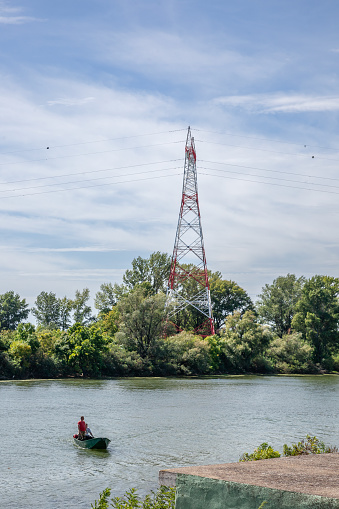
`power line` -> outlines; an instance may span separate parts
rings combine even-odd
[[[319,179],[328,180],[338,181],[339,179],[339,178],[326,177],[322,177],[313,175],[301,174],[293,172],[288,172],[281,170],[275,170],[264,168],[260,168],[244,165],[237,165],[239,164],[220,162],[216,161],[200,160],[200,162],[204,162],[214,164],[219,164],[228,166],[232,166],[242,168],[250,169],[275,173],[280,173],[302,177]]]
[[[266,149],[255,147],[243,147],[245,146],[231,144],[215,142],[199,140],[196,140],[197,142],[218,145],[227,146],[249,150],[254,150],[271,153],[282,154],[286,156],[291,156],[306,157],[321,160],[333,161],[339,164],[339,160],[337,159],[324,158],[322,157],[312,155],[312,156],[304,154],[298,153],[294,153],[286,154],[286,152],[282,152],[273,150]]]
[[[137,164],[133,165],[121,166],[113,168],[108,168],[84,171],[60,174],[43,177],[37,177],[28,179],[24,179],[0,182],[0,185],[4,185],[20,183],[37,181],[61,178],[72,176],[84,175],[88,174],[112,171],[117,170],[160,164],[182,161],[179,157],[178,159],[174,159],[144,163]],[[242,168],[281,174],[293,175],[301,177],[334,181],[338,181],[339,178],[319,176],[307,174],[303,174],[281,170],[274,170],[266,168],[262,168],[239,164],[216,161],[204,160],[200,160],[201,163],[206,163]],[[265,179],[270,177],[261,177]]]
[[[78,157],[90,155],[95,155],[99,154],[117,152],[119,151],[132,150],[143,148],[155,147],[180,143],[184,143],[180,139],[179,141],[165,142],[165,143],[146,145],[142,146],[113,149],[109,150],[92,152],[88,153],[75,154],[63,156],[59,156],[48,158],[43,158],[30,160],[11,162],[4,163],[0,163],[0,166],[17,165],[22,164],[26,164],[32,162],[49,161],[58,159],[62,159],[74,157]]]
[[[46,150],[58,148],[62,148],[107,142],[108,141],[117,141],[135,138],[159,135],[186,131],[185,127],[180,129],[176,129],[143,134],[139,134],[128,136],[112,138],[105,138],[98,140],[92,140],[80,142],[57,145],[51,145],[29,149],[25,149],[2,152],[0,152],[0,155]],[[314,145],[307,143],[302,143],[290,142],[271,138],[251,136],[225,131],[213,131],[205,129],[194,128],[193,130],[197,132],[202,132],[214,134],[220,134],[229,136],[263,141],[267,141],[281,144],[297,146],[301,146],[305,148],[317,148],[325,150],[329,150],[339,152],[339,149],[331,147]]]
[[[339,186],[332,186],[328,184],[319,184],[311,182],[305,182],[298,180],[287,179],[283,179],[278,177],[265,177],[265,175],[254,175],[251,173],[243,173],[240,175],[247,175],[250,177],[257,177],[266,179],[279,180],[283,181],[284,182],[294,182],[297,184],[307,184],[311,186],[316,186],[329,187],[333,189],[339,189]],[[203,170],[218,171],[220,171],[226,173],[236,173],[238,176],[238,172],[230,170],[219,170],[215,168],[210,168],[202,167]],[[265,184],[265,182],[262,183]]]
[[[100,187],[110,185],[114,185],[133,182],[149,180],[164,178],[166,178],[179,175],[182,176],[182,172],[180,173],[176,173],[171,175],[167,175],[150,177],[139,179],[135,179],[124,181],[116,182],[108,184],[107,183],[103,184],[96,184],[89,186],[82,186],[65,189],[54,190],[23,194],[19,194],[1,197],[3,199],[20,197],[54,193],[70,191],[81,189],[86,189],[94,187]]]
[[[285,187],[289,188],[305,190],[309,191],[325,193],[332,194],[339,194],[339,192],[322,190],[314,189],[307,188],[298,186],[294,186],[282,184],[267,182],[258,181],[254,180],[240,178],[228,176],[220,175],[215,175],[207,173],[203,173],[199,172],[199,175],[211,176],[216,177],[236,180],[255,183],[271,185],[281,187]]]
[[[137,164],[112,168],[100,169],[70,173],[63,174],[57,175],[53,175],[46,177],[39,177],[28,179],[15,180],[11,181],[4,182],[0,182],[0,185],[6,185],[16,183],[28,182],[32,181],[45,180],[49,179],[60,178],[70,176],[82,175],[86,174],[103,172],[107,171],[111,171],[123,169],[127,169],[131,168],[151,165],[167,163],[173,162],[182,161],[181,157],[180,159],[172,159],[168,160]]]
[[[194,131],[211,133],[212,134],[223,134],[228,136],[239,137],[249,139],[265,141],[269,141],[277,143],[291,145],[307,147],[314,148],[318,148],[326,150],[330,150],[334,151],[339,152],[339,149],[330,147],[319,146],[315,145],[311,145],[307,143],[298,143],[290,142],[274,139],[262,137],[258,137],[236,134],[228,132],[212,131],[201,129],[193,128]]]
[[[290,179],[286,179],[282,178],[269,176],[255,175],[248,173],[244,173],[243,171],[242,175],[252,176],[267,179],[278,180],[292,182],[306,184],[314,186],[319,186],[333,188],[339,189],[339,186],[335,186],[327,184],[315,183],[302,181],[298,181]],[[230,173],[234,173],[239,174],[238,172],[230,170],[220,170],[213,168],[200,167],[202,168],[202,169],[221,172]]]
[[[72,187],[65,189],[59,189],[39,192],[20,194],[5,196],[1,199],[29,196],[59,192],[63,192],[89,188],[120,184],[140,181],[158,179],[181,175],[182,177],[182,173],[173,173],[175,174],[149,177],[140,179],[133,179],[102,184],[96,184],[88,186],[82,186]],[[339,194],[339,192],[323,190],[324,189],[314,189],[305,187],[274,183],[272,182],[259,181],[255,180],[238,177],[236,177],[199,172],[199,175],[229,179],[255,183],[272,185],[280,187],[305,190],[309,191],[333,194]],[[212,171],[223,171],[210,168],[203,168]],[[75,182],[71,182],[58,185],[63,185],[72,184]],[[45,187],[50,187],[49,185],[47,186],[36,186],[36,188]],[[325,186],[327,187],[338,188],[338,186]],[[90,179],[87,181],[99,180],[100,178],[96,179]],[[106,178],[119,178],[118,177],[103,177]],[[136,174],[147,173],[145,172],[140,172]],[[21,191],[25,189],[20,189],[16,191]],[[287,179],[278,179],[288,181]],[[163,171],[161,170],[152,170],[155,171]],[[267,179],[271,177],[263,177]],[[290,182],[298,182],[292,180]],[[318,185],[314,184],[310,183],[310,185]],[[15,191],[14,189],[9,192]],[[234,171],[229,173],[235,173]]]
[[[37,148],[27,149],[12,151],[4,152],[0,152],[0,155],[4,154],[9,154],[26,152],[43,150],[57,148],[61,148],[75,146],[90,144],[106,142],[107,141],[115,141],[128,139],[140,137],[153,136],[161,134],[165,134],[183,131],[187,130],[185,127],[184,129],[180,129],[164,131],[153,133],[134,135],[123,137],[113,138],[109,138],[98,140],[94,140],[85,142],[81,142],[69,144],[57,145],[51,145]]]
[[[23,188],[15,189],[0,190],[0,193],[13,192],[21,191],[31,189],[36,189],[46,187],[51,187],[56,186],[67,185],[76,183],[81,182],[90,182],[94,181],[107,179],[118,178],[129,176],[138,175],[148,173],[180,169],[182,167],[174,167],[172,168],[165,168],[154,170],[148,170],[140,172],[118,175],[111,176],[99,177],[91,179],[83,180],[78,180],[67,182],[61,182],[27,187]]]

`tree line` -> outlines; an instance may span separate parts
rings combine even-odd
[[[240,373],[315,373],[327,371],[339,371],[339,278],[317,275],[308,279],[290,274],[278,278],[263,287],[255,304],[247,292],[233,281],[223,279],[220,272],[209,272],[211,297],[216,334],[205,338],[195,334],[194,330],[201,319],[193,308],[182,310],[176,321],[182,331],[180,335],[165,319],[165,293],[170,267],[170,258],[166,253],[155,252],[146,259],[137,256],[132,262],[132,267],[124,272],[122,285],[103,283],[94,298],[95,314],[89,305],[90,293],[87,288],[75,292],[74,298],[58,298],[55,293],[42,291],[37,297],[33,307],[29,309],[27,302],[12,290],[0,295],[0,378],[87,376],[91,377],[114,376],[175,376]],[[192,279],[184,282],[180,291],[186,298],[197,293],[196,282]],[[26,322],[30,311],[35,318],[37,325]]]

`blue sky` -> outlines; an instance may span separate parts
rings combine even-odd
[[[339,3],[333,1],[185,1],[80,0],[49,2],[40,0],[0,1],[0,262],[1,293],[13,289],[32,304],[40,291],[54,291],[59,296],[73,297],[75,290],[89,287],[93,297],[103,282],[121,282],[122,274],[136,255],[147,256],[154,251],[172,252],[179,209],[187,125],[191,125],[197,148],[199,194],[208,268],[221,271],[225,279],[236,280],[254,299],[264,284],[288,272],[309,277],[317,273],[338,276],[339,245],[338,240],[339,147],[338,128]]]

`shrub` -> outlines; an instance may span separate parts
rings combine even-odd
[[[9,354],[13,359],[17,365],[25,369],[29,368],[29,359],[31,355],[32,350],[30,345],[24,341],[20,340],[14,340],[11,344],[9,350]]]
[[[254,450],[254,452],[250,454],[246,453],[243,454],[239,460],[240,462],[251,461],[255,461],[259,460],[272,458],[276,458],[281,456],[279,452],[278,451],[274,451],[273,447],[271,446],[267,443],[262,443],[258,448]]]
[[[175,505],[175,488],[169,488],[165,486],[161,486],[157,491],[147,495],[142,501],[134,488],[126,492],[123,497],[115,497],[111,499],[111,506],[115,509],[174,509]],[[100,495],[99,501],[95,501],[94,507],[91,503],[91,509],[108,509],[109,503],[110,489],[106,488]]]
[[[247,311],[242,315],[238,312],[228,316],[225,322],[225,328],[222,332],[220,350],[221,365],[226,372],[245,372],[252,371],[255,366],[254,361],[261,356],[272,339],[272,335],[268,328],[258,323],[254,312]]]
[[[285,335],[281,338],[277,336],[270,344],[266,352],[266,357],[270,359],[276,371],[282,373],[307,373],[317,371],[312,361],[313,351],[313,347],[304,341],[300,333],[292,333],[294,334]]]
[[[211,368],[210,346],[208,342],[204,340],[200,337],[188,332],[182,332],[182,333],[169,337],[165,341],[164,347],[167,351],[167,358],[169,363],[176,372],[173,374],[182,375],[200,375],[209,373]]]
[[[283,456],[294,456],[312,454],[335,453],[339,451],[336,446],[327,446],[315,436],[306,435],[306,438],[297,443],[290,446],[284,443],[283,450]],[[281,456],[279,452],[274,450],[271,446],[266,443],[262,443],[252,454],[244,453],[239,460],[240,462],[247,461],[253,461],[278,457]]]
[[[327,446],[315,436],[306,435],[306,438],[301,440],[297,444],[293,444],[289,446],[285,443],[283,447],[283,452],[284,456],[294,456],[314,454],[318,454],[338,452],[337,447]]]
[[[122,345],[113,342],[108,344],[108,350],[103,355],[103,366],[102,371],[103,375],[108,376],[148,376],[153,375],[149,365],[149,362],[141,357],[136,351],[129,351]]]

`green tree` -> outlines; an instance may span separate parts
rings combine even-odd
[[[132,269],[127,269],[123,277],[123,282],[130,291],[142,283],[146,282],[150,283],[153,293],[164,292],[166,291],[167,283],[169,276],[171,263],[171,259],[169,255],[158,251],[151,254],[147,260],[139,256],[132,261]]]
[[[114,305],[113,309],[106,314],[102,316],[101,320],[98,321],[98,323],[101,327],[103,331],[107,333],[109,336],[113,337],[119,329],[119,314],[118,307]]]
[[[91,308],[88,303],[90,296],[90,292],[88,288],[86,288],[81,292],[76,289],[75,298],[73,302],[73,307],[74,313],[73,318],[74,322],[83,325],[87,324],[93,321],[92,312]]]
[[[14,360],[17,365],[26,370],[29,366],[29,360],[32,353],[32,349],[28,343],[19,339],[12,341],[9,350],[9,354]]]
[[[43,329],[37,331],[37,339],[39,343],[39,346],[41,350],[46,356],[51,357],[54,355],[55,348],[55,344],[58,339],[60,336],[60,330],[43,330]]]
[[[219,272],[211,273],[209,278],[211,299],[213,315],[216,329],[220,329],[226,317],[231,314],[237,311],[242,312],[246,310],[253,309],[253,303],[246,291],[239,286],[235,282],[228,280],[222,280],[220,271]]]
[[[35,303],[35,307],[31,311],[37,320],[38,324],[44,327],[53,329],[54,328],[58,328],[60,325],[60,302],[55,293],[51,292],[48,293],[44,291],[37,296]]]
[[[30,345],[32,352],[33,353],[37,352],[36,351],[39,347],[39,343],[35,329],[34,325],[30,323],[22,323],[18,325],[18,326],[15,333],[15,338],[18,340],[23,341]]]
[[[59,325],[62,330],[66,330],[70,327],[71,323],[71,315],[73,308],[74,304],[73,301],[65,296],[64,298],[58,299],[59,303]]]
[[[301,296],[303,286],[305,282],[305,277],[298,278],[293,274],[287,274],[287,276],[281,276],[274,280],[271,286],[267,284],[264,286],[257,302],[257,311],[262,321],[270,325],[273,331],[280,337],[290,332],[292,324],[292,320],[295,313],[296,305]]]
[[[27,318],[29,313],[28,305],[25,299],[21,299],[19,295],[13,291],[8,291],[0,296],[0,330],[15,330],[15,329],[19,323]]]
[[[56,355],[60,360],[64,360],[68,366],[72,369],[72,372],[78,374],[83,373],[84,376],[100,376],[102,364],[102,356],[107,348],[106,340],[99,328],[95,325],[87,327],[77,323],[68,329],[67,334],[63,334],[54,344]]]
[[[226,320],[225,329],[222,334],[221,338],[223,342],[222,347],[222,355],[220,361],[221,367],[227,371],[249,371],[253,366],[253,362],[255,358],[263,354],[272,339],[272,335],[270,331],[262,325],[257,322],[256,317],[253,311],[247,311],[242,315],[238,312],[228,316]]]
[[[162,334],[163,329],[164,307],[166,298],[164,294],[160,293],[156,295],[146,296],[144,289],[139,287],[135,290],[124,297],[118,304],[118,310],[120,315],[121,325],[120,330],[126,338],[128,347],[132,350],[136,350],[142,358],[151,357],[154,353],[158,339]]]
[[[314,372],[315,368],[312,361],[313,353],[313,347],[303,339],[300,333],[295,332],[293,333],[284,335],[282,338],[276,337],[273,339],[265,353],[266,358],[270,360],[273,366],[275,371],[283,373],[307,373]]]
[[[201,375],[208,374],[211,369],[210,347],[208,342],[198,336],[185,331],[173,336],[167,337],[164,342],[167,365],[167,372],[170,374],[191,376],[189,375]]]
[[[117,301],[117,289],[118,285],[115,284],[114,286],[110,283],[103,283],[100,287],[100,291],[97,292],[95,297],[94,304],[96,309],[98,309],[101,314],[106,314],[110,312],[115,305]]]
[[[301,332],[304,339],[314,347],[313,359],[316,363],[320,363],[329,358],[332,352],[338,350],[339,342],[339,335],[338,331],[339,319],[339,278],[317,275],[305,282],[303,288],[301,297],[296,306],[296,312],[292,321],[292,327],[297,331]]]

